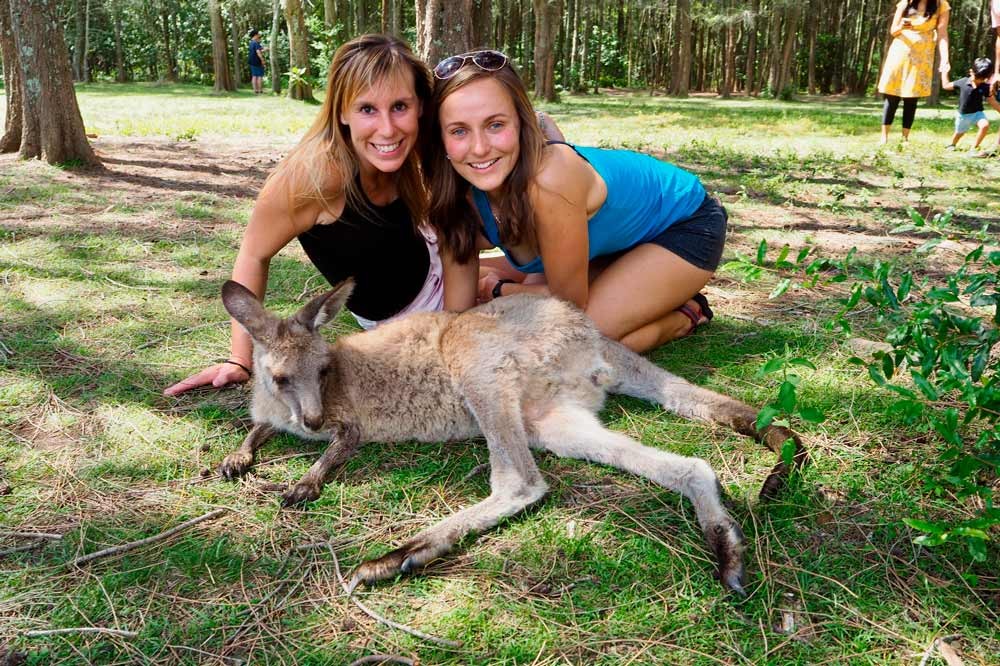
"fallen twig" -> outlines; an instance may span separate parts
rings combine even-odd
[[[150,544],[164,540],[201,522],[218,518],[229,510],[224,508],[215,510],[203,515],[185,522],[159,534],[147,538],[94,552],[77,558],[70,562],[69,566],[78,566],[100,558],[119,554]]]
[[[383,664],[388,662],[392,662],[402,664],[406,666],[413,666],[416,662],[409,658],[398,655],[378,654],[362,657],[352,662],[349,666],[360,666],[363,664]]]
[[[113,635],[124,638],[136,638],[139,633],[131,631],[100,627],[76,627],[69,628],[46,630],[38,630],[25,632],[24,636],[28,638],[71,634],[78,633],[96,633]]]
[[[6,531],[0,530],[0,537],[25,538],[33,538],[53,540],[59,540],[63,538],[64,535],[53,533],[22,531]]]
[[[41,540],[32,543],[2,550],[0,550],[0,557],[2,557],[19,552],[21,552],[35,549],[45,545],[45,541]]]
[[[326,544],[333,559],[335,574],[343,590],[347,596],[360,610],[373,619],[386,625],[427,641],[453,648],[462,648],[461,642],[430,635],[408,626],[380,616],[354,597],[349,590],[346,580],[342,576],[335,550],[331,544]]]
[[[461,483],[464,483],[481,472],[489,468],[490,467],[489,463],[482,463],[474,467],[462,478]]]

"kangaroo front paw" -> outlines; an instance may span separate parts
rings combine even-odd
[[[321,494],[321,485],[305,481],[301,481],[282,494],[282,505],[287,508],[305,504],[319,498]]]
[[[253,454],[237,450],[227,456],[220,465],[219,471],[223,478],[232,481],[242,478],[249,470],[253,462]]]
[[[361,583],[371,584],[381,580],[391,578],[401,573],[412,573],[421,569],[429,563],[450,549],[446,544],[432,544],[420,539],[415,539],[379,558],[367,561],[361,564],[354,573],[348,586],[349,594]]]
[[[733,591],[742,597],[747,596],[744,589],[745,577],[745,570],[743,556],[745,545],[745,540],[741,529],[737,523],[730,519],[709,527],[704,534],[716,557],[718,565],[718,575],[724,587]]]

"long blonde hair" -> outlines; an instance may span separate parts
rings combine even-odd
[[[369,206],[356,178],[360,168],[359,159],[352,145],[349,126],[340,122],[340,115],[357,96],[374,85],[412,74],[414,89],[421,104],[425,109],[430,99],[431,79],[427,66],[416,57],[405,42],[391,35],[366,34],[349,41],[337,49],[331,62],[327,81],[326,96],[312,126],[298,144],[281,162],[265,183],[265,187],[281,187],[286,191],[291,211],[311,202],[318,202],[330,213],[333,200],[344,194],[350,207],[363,213]],[[399,196],[408,209],[416,226],[426,220],[427,206],[426,192],[420,170],[420,159],[416,146],[397,173],[397,187]],[[423,134],[425,121],[422,115],[419,132]]]
[[[464,264],[475,254],[475,240],[479,225],[478,218],[468,200],[471,185],[458,174],[448,161],[441,133],[440,108],[447,97],[474,81],[489,78],[495,79],[510,96],[519,120],[519,159],[504,183],[504,192],[499,204],[497,225],[501,241],[509,245],[525,244],[537,248],[537,236],[533,211],[528,192],[540,167],[545,141],[523,82],[509,61],[499,71],[486,71],[467,63],[453,76],[445,80],[435,79],[430,107],[424,111],[429,122],[422,140],[422,158],[430,192],[429,221],[438,232],[442,247],[456,260]]]

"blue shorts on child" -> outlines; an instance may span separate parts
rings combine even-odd
[[[965,133],[977,125],[982,120],[987,120],[987,117],[983,111],[979,111],[967,114],[957,113],[955,120],[955,133],[960,134]]]

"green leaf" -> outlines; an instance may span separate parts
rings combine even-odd
[[[798,265],[802,263],[809,255],[812,250],[812,247],[803,247],[799,252],[796,259],[795,263]]]
[[[784,278],[778,282],[778,283],[769,295],[768,298],[771,299],[777,298],[786,292],[791,284],[791,278]]]
[[[913,539],[913,543],[928,547],[933,547],[944,543],[947,539],[947,534],[942,535],[922,535]]]
[[[813,423],[823,423],[826,419],[825,414],[817,408],[811,407],[804,407],[799,410],[799,415],[802,420]]]
[[[813,363],[807,359],[802,357],[797,357],[788,360],[788,365],[794,366],[805,367],[814,370],[818,369]]]
[[[916,227],[923,227],[925,223],[925,219],[918,211],[911,207],[907,209],[907,212]]]
[[[924,520],[908,518],[904,518],[903,522],[907,525],[916,530],[935,535],[943,534],[946,530],[946,527],[937,523]]]
[[[775,260],[775,264],[778,265],[785,261],[789,254],[790,250],[790,246],[786,243],[779,252],[777,259]]]
[[[969,552],[975,561],[980,562],[985,562],[987,555],[985,541],[981,539],[974,538],[970,538],[967,543]]]
[[[793,413],[796,403],[796,389],[793,383],[786,381],[781,384],[779,389],[778,406],[786,413]]]
[[[926,253],[933,249],[946,239],[939,237],[934,238],[930,239],[916,249],[915,252],[918,254]]]
[[[762,239],[759,244],[757,249],[756,258],[756,263],[759,265],[763,265],[766,257],[768,246],[766,239]]]
[[[886,380],[879,369],[876,365],[873,364],[868,366],[869,375],[874,382],[880,386],[884,387],[887,383]]]
[[[923,394],[931,401],[936,401],[940,397],[938,392],[932,384],[924,377],[915,370],[911,370],[911,376],[914,382]]]
[[[912,287],[913,279],[912,273],[906,272],[902,276],[896,296],[898,302],[904,301],[910,293]]]
[[[768,427],[780,413],[780,410],[770,404],[761,409],[757,416],[755,425],[757,430],[760,431]]]
[[[784,357],[775,357],[766,362],[761,371],[764,374],[769,374],[781,370],[785,367],[787,362]]]
[[[989,538],[988,534],[983,530],[970,527],[958,527],[951,530],[952,535],[988,540]]]
[[[785,464],[790,466],[794,463],[794,458],[797,448],[794,438],[790,437],[783,442],[780,456]]]

